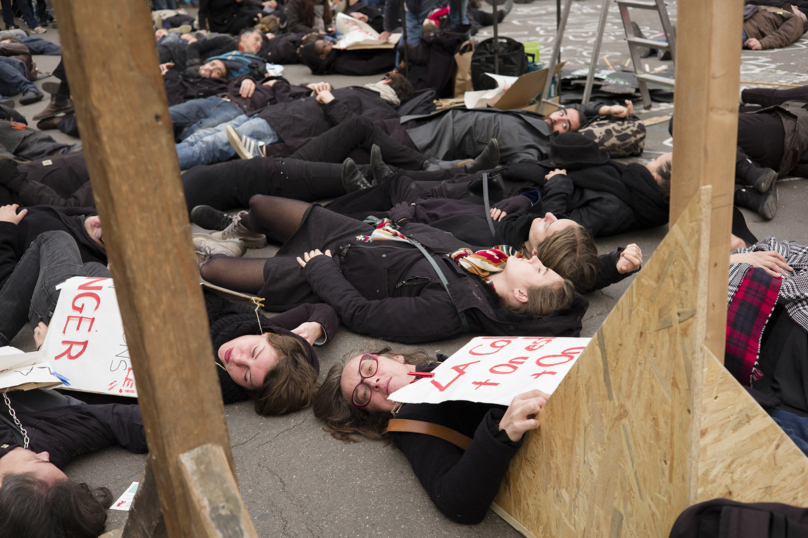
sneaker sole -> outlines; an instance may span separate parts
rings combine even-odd
[[[253,249],[262,248],[267,245],[267,241],[266,237],[262,235],[261,237],[247,238],[238,238],[237,241],[241,241],[247,248]],[[218,232],[214,232],[209,235],[213,238],[219,241],[233,241],[237,239],[226,239],[221,236],[222,232]]]
[[[33,98],[21,98],[19,103],[25,106],[41,101],[44,97],[44,94],[39,94],[39,95]]]
[[[231,126],[227,126],[226,130],[229,142],[241,159],[248,160],[255,157],[242,142],[237,131]]]
[[[201,238],[211,240],[220,243],[234,243],[239,244],[240,247],[243,247],[242,252],[239,256],[243,255],[243,254],[246,249],[246,244],[243,240],[229,239],[221,239],[223,238],[213,236],[213,234],[201,233],[193,233],[192,236],[192,242],[194,238]]]
[[[50,113],[40,117],[36,116],[32,117],[32,120],[36,121],[40,121],[52,118],[63,114],[66,115],[74,113],[74,107],[70,107],[65,109]]]
[[[772,196],[769,197],[759,211],[759,215],[766,220],[772,220],[776,216],[779,196],[779,192],[775,192]]]
[[[772,170],[767,174],[763,180],[759,181],[754,187],[758,192],[763,193],[768,192],[772,184],[776,179],[778,175],[776,171]]]

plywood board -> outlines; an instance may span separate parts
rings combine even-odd
[[[693,463],[689,456],[693,444],[691,392],[698,394],[699,375],[703,357],[711,187],[704,187],[696,195],[611,313],[541,413],[542,428],[529,434],[511,466],[495,503],[534,536],[607,536],[642,537],[667,535],[675,518],[688,505]]]
[[[715,358],[710,352],[705,357],[698,489],[697,502],[722,497],[742,502],[777,502],[808,507],[808,459],[783,431]]]

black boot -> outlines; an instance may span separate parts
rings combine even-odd
[[[758,192],[765,193],[776,180],[778,173],[770,168],[764,168],[759,166],[748,158],[742,158],[736,162],[736,184],[753,186]]]
[[[352,193],[364,189],[371,188],[371,184],[367,182],[364,176],[352,159],[349,158],[344,161],[342,171],[342,184],[346,193]]]
[[[190,218],[191,222],[204,229],[209,230],[221,231],[228,227],[233,222],[233,217],[224,212],[207,205],[198,205],[193,208],[190,214]]]
[[[778,196],[777,185],[775,181],[771,186],[768,192],[761,194],[751,189],[739,186],[735,186],[734,202],[736,206],[743,207],[755,211],[765,220],[771,220],[776,216]]]
[[[478,157],[465,165],[466,171],[470,174],[485,170],[490,170],[496,168],[499,164],[500,155],[497,139],[491,139],[485,148]]]
[[[375,143],[372,147],[370,157],[370,167],[373,178],[370,185],[374,186],[387,181],[394,175],[393,171],[384,163],[382,156],[381,149]]]

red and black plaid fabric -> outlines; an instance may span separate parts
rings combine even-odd
[[[746,272],[728,307],[726,348],[725,353],[725,367],[743,386],[750,386],[752,381],[760,378],[760,372],[756,369],[760,348],[761,336],[778,298],[782,280],[771,276],[763,269],[750,267]]]

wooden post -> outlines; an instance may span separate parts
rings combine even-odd
[[[222,447],[231,471],[235,472],[208,332],[208,324],[191,243],[190,229],[163,83],[159,71],[148,2],[123,0],[56,0],[65,64],[83,140],[88,168],[103,229],[137,387],[150,453],[166,527],[171,538],[191,536],[190,496],[180,469],[179,455],[208,442]],[[104,29],[99,32],[98,21],[103,21]]]
[[[704,185],[713,185],[711,240],[709,270],[707,344],[714,356],[723,362],[726,333],[726,312],[729,242],[731,226],[737,130],[738,98],[741,49],[738,36],[742,23],[743,2],[736,0],[680,0],[677,5],[676,77],[673,164],[670,222],[675,222],[697,190]]]

